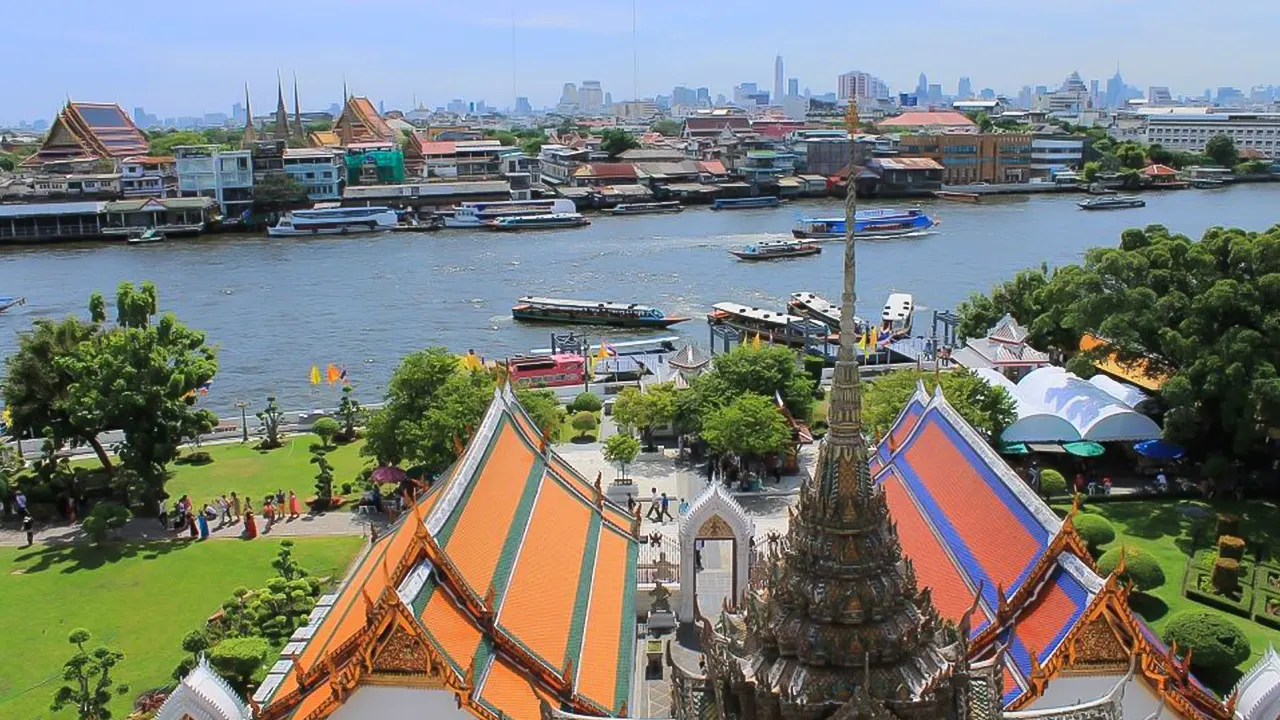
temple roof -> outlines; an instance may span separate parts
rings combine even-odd
[[[251,717],[250,709],[224,679],[210,667],[205,656],[201,654],[198,663],[180,682],[157,711],[156,720],[184,720],[190,717],[205,720],[246,720]]]
[[[117,158],[146,154],[149,146],[147,139],[118,104],[102,103],[68,102],[55,119],[39,150],[21,163],[25,167],[39,167],[47,163],[67,161],[86,161]]]
[[[298,631],[284,651],[287,664],[268,676],[255,699],[267,709],[263,717],[326,717],[334,708],[333,693],[317,676],[340,677],[348,648],[375,627],[384,601],[393,604],[431,646],[426,655],[439,658],[447,685],[465,688],[464,706],[479,716],[535,720],[542,699],[587,714],[618,714],[629,699],[635,637],[635,567],[638,549],[630,517],[548,447],[509,389],[498,392],[459,460],[425,497],[373,546],[327,607],[318,608],[312,623]],[[301,692],[299,666],[308,692]]]
[[[1272,718],[1280,718],[1280,655],[1273,646],[1269,646],[1261,659],[1240,679],[1234,691],[1237,698],[1235,717],[1239,720],[1266,720]]]
[[[333,125],[333,132],[339,136],[342,146],[364,142],[394,142],[394,133],[378,113],[372,102],[366,97],[347,97],[343,111]]]

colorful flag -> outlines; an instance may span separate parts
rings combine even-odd
[[[6,407],[0,410],[0,422],[7,426],[11,424],[11,414],[10,409]]]
[[[611,347],[606,341],[602,340],[601,344],[596,354],[597,359],[602,360],[611,357],[614,353]]]
[[[877,328],[872,327],[870,335],[870,344],[872,348],[873,352],[878,351],[878,347],[879,341],[878,332]]]
[[[310,371],[309,380],[312,385],[319,385],[322,380],[320,371],[317,365],[313,365]]]
[[[341,377],[341,371],[334,364],[328,364],[326,368],[326,382],[331,386],[339,381]]]
[[[752,349],[759,350],[762,346],[762,341],[759,333],[757,332],[751,341],[751,345]]]

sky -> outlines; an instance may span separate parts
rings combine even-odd
[[[784,56],[785,74],[816,93],[835,90],[837,74],[857,69],[882,77],[893,90],[913,90],[921,72],[953,94],[960,75],[971,77],[974,87],[1014,95],[1024,85],[1056,87],[1074,69],[1086,80],[1105,80],[1119,68],[1129,85],[1169,85],[1174,94],[1199,95],[1206,87],[1280,84],[1280,44],[1273,41],[1280,22],[1280,2],[1270,0],[1074,0],[1065,4],[1014,0],[900,0],[871,3],[860,0],[811,0],[792,6],[772,0],[648,0],[636,3],[634,44],[631,0],[491,1],[482,3],[337,0],[225,0],[215,3],[61,1],[13,3],[5,8],[6,32],[0,81],[0,124],[51,117],[67,98],[141,106],[161,117],[230,111],[248,83],[256,114],[274,108],[277,70],[288,84],[296,71],[304,110],[322,110],[340,99],[344,77],[352,93],[383,101],[387,108],[409,109],[415,98],[433,108],[456,98],[507,108],[516,95],[527,96],[535,108],[556,103],[564,83],[596,78],[617,102],[639,95],[669,94],[674,85],[705,86],[731,97],[733,84],[751,80],[772,91],[775,54]]]

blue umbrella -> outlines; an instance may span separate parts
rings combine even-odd
[[[1140,454],[1153,459],[1164,460],[1172,460],[1180,458],[1184,455],[1184,450],[1177,445],[1161,440],[1158,439],[1139,442],[1134,445],[1133,449]]]

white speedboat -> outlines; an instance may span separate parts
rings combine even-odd
[[[292,237],[331,234],[348,234],[390,231],[396,228],[398,221],[397,212],[390,208],[381,206],[370,207],[343,207],[293,211],[279,220],[276,225],[268,228],[268,234],[273,237]]]
[[[485,227],[489,222],[503,217],[557,214],[576,212],[576,206],[572,201],[564,198],[541,200],[478,202],[465,202],[453,208],[452,214],[443,216],[445,228],[476,228]]]

